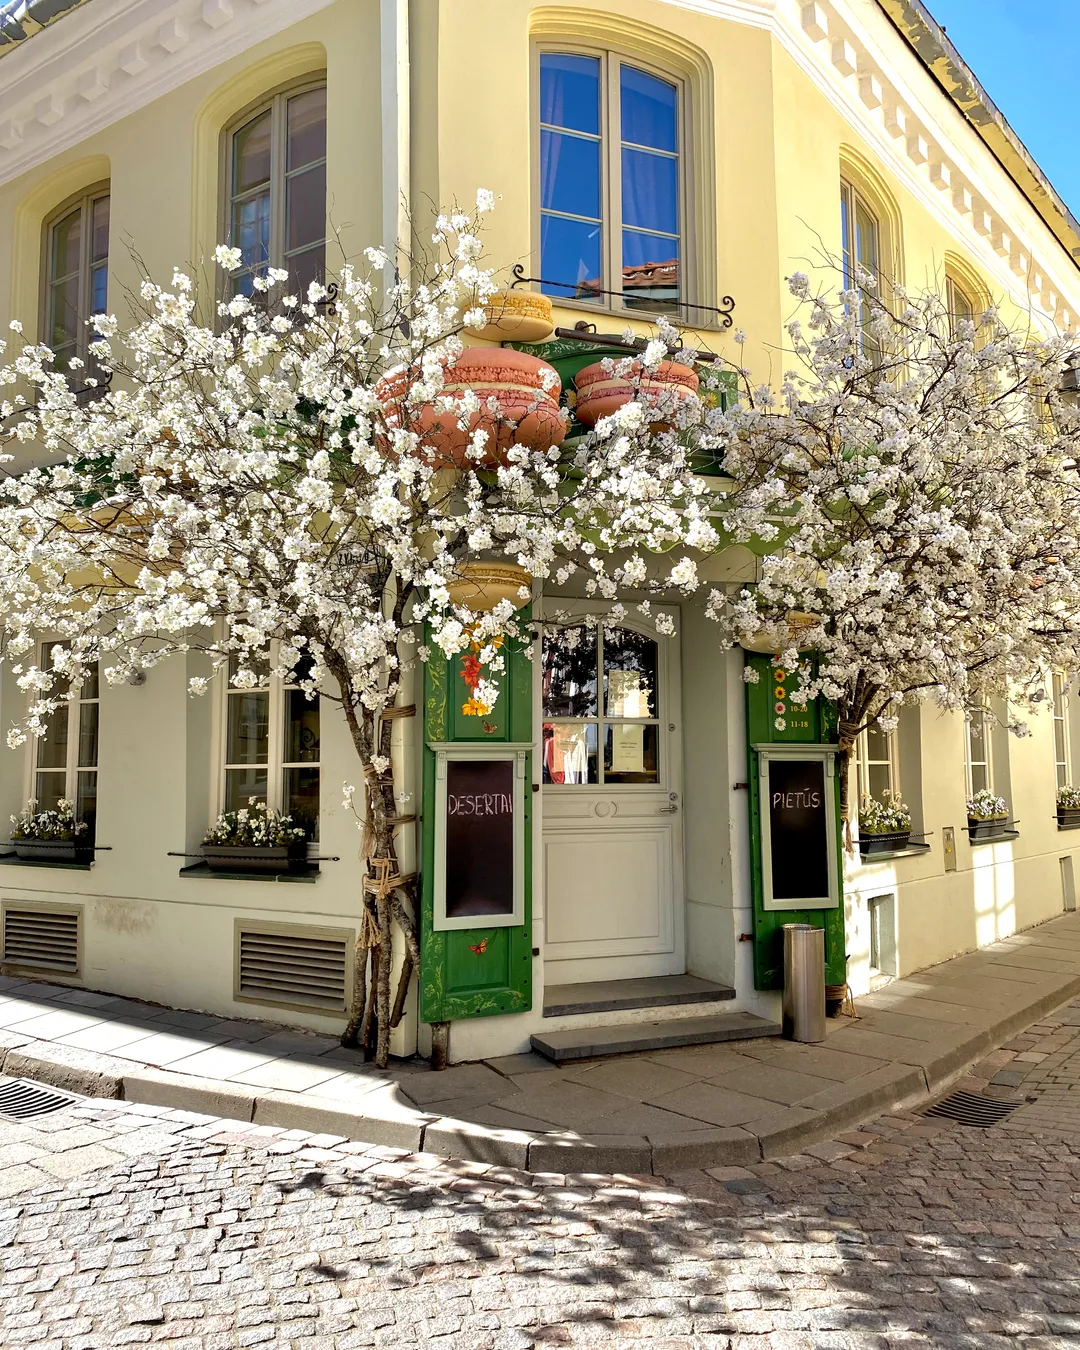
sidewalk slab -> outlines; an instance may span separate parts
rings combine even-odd
[[[1070,914],[889,985],[856,1001],[856,1018],[830,1022],[825,1043],[804,1046],[775,1038],[661,1049],[558,1066],[531,1053],[460,1065],[438,1073],[416,1062],[378,1071],[329,1037],[198,1012],[178,1011],[89,991],[0,976],[0,1073],[38,1079],[79,1093],[208,1114],[259,1125],[318,1132],[364,1142],[537,1171],[664,1173],[693,1168],[742,1167],[789,1154],[888,1110],[915,1107],[1018,1033],[1080,995],[1080,914]]]

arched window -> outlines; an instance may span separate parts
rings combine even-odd
[[[325,273],[326,169],[326,84],[319,84],[285,90],[241,117],[228,131],[227,204],[228,243],[241,249],[242,267],[230,277],[231,294],[251,295],[254,276],[264,276],[270,266],[288,269],[291,291],[302,294],[312,280],[321,280]]]
[[[539,53],[539,248],[542,289],[550,295],[636,310],[671,312],[686,300],[685,187],[683,174],[686,98],[682,81],[649,70],[614,50],[544,50]]]
[[[975,322],[975,304],[969,294],[959,281],[948,273],[946,279],[946,301],[951,332],[955,335],[958,324],[962,321]]]
[[[92,336],[86,324],[90,317],[106,310],[109,239],[109,187],[105,183],[67,202],[45,222],[44,339],[55,354],[57,368],[65,371],[73,358],[81,360],[86,368],[71,373],[72,384],[82,386],[93,368],[88,349]]]

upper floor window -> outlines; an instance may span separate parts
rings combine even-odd
[[[57,369],[67,371],[72,358],[80,359],[88,368],[91,364],[88,349],[92,336],[87,326],[90,316],[106,311],[110,204],[108,186],[87,193],[74,203],[69,203],[47,223],[44,309],[46,342],[55,354]],[[82,370],[72,376],[72,383],[80,386],[91,371]]]
[[[71,802],[77,819],[87,823],[89,837],[93,840],[96,815],[98,761],[99,699],[98,667],[95,662],[88,670],[81,685],[72,691],[65,680],[56,677],[50,696],[69,698],[49,715],[45,734],[32,740],[31,788],[28,795],[36,801],[38,813],[55,809],[61,799]],[[51,652],[56,643],[46,642],[40,646],[39,669],[46,671],[52,668]]]
[[[311,699],[297,685],[298,677],[284,680],[271,676],[269,662],[255,672],[259,683],[253,688],[240,688],[230,683],[226,688],[225,728],[222,771],[222,809],[230,812],[248,806],[252,798],[266,804],[267,808],[291,815],[295,824],[303,825],[310,841],[318,839],[320,780],[320,705],[318,695]],[[239,659],[230,657],[230,679],[240,671]]]
[[[539,143],[540,269],[546,294],[618,305],[637,310],[670,312],[685,299],[684,187],[682,169],[684,102],[682,85],[652,73],[610,51],[593,54],[549,51],[540,53]]]
[[[322,86],[280,93],[261,108],[249,114],[229,133],[228,230],[230,244],[241,249],[242,267],[231,275],[231,293],[253,294],[252,278],[265,275],[270,266],[288,269],[291,293],[303,294],[312,280],[322,280],[325,272],[326,168],[326,88]]]

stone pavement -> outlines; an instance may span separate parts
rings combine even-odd
[[[0,1068],[9,1075],[38,1078],[91,1095],[212,1113],[256,1124],[326,1132],[359,1141],[534,1170],[582,1170],[664,1174],[696,1167],[758,1163],[829,1137],[879,1111],[922,1100],[998,1045],[1080,992],[1080,915],[1070,914],[903,980],[858,1001],[858,1018],[832,1021],[825,1045],[807,1046],[773,1039],[666,1050],[556,1067],[533,1053],[464,1065],[435,1074],[424,1064],[405,1064],[379,1074],[329,1038],[150,1005],[91,992],[8,979],[0,981]]]
[[[1080,1345],[1080,1142],[999,1127],[978,1131],[900,1111],[776,1161],[684,1172],[671,1177],[523,1172],[161,1108],[98,1099],[16,1126],[0,1123],[0,1341],[6,1350],[101,1350],[153,1344],[176,1350],[360,1350],[524,1350],[601,1345],[609,1350],[1063,1350]],[[1080,1028],[1080,1004],[1027,1033],[1025,1047],[991,1053],[964,1080],[973,1089],[1015,1094],[1016,1085],[986,1085],[1015,1063],[1047,1064]]]

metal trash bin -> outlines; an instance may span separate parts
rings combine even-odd
[[[819,1042],[824,1040],[826,1033],[824,929],[810,924],[792,923],[783,925],[784,961],[784,978],[782,1016],[784,1037],[799,1042]]]

